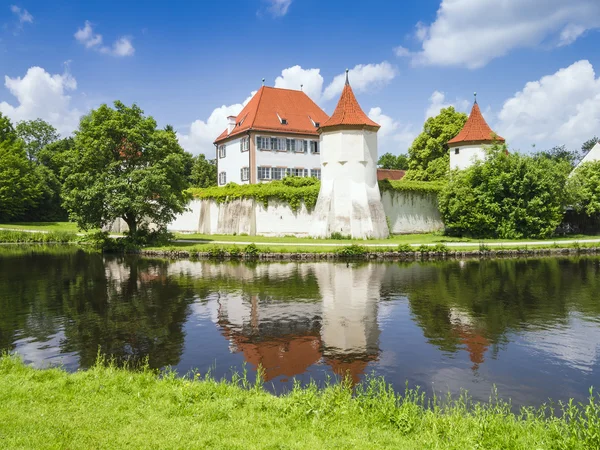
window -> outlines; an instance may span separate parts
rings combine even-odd
[[[261,136],[257,136],[257,148],[260,150],[268,150],[271,148],[270,145],[270,138]]]
[[[287,119],[283,119],[282,117],[281,122],[282,125],[286,125],[288,124]]]
[[[267,180],[271,179],[271,168],[269,167],[257,167],[257,172],[259,181],[260,180]]]
[[[321,178],[321,169],[311,169],[310,174],[311,172],[311,177],[314,177],[320,180]]]
[[[220,145],[218,148],[218,152],[219,158],[225,158],[226,154],[226,145]]]
[[[276,167],[278,168],[272,168],[271,171],[271,178],[274,180],[280,180],[284,177],[286,168]]]
[[[241,140],[241,152],[245,152],[249,150],[249,137],[246,137]]]
[[[293,176],[302,177],[308,176],[308,169],[298,168],[287,168],[285,173],[289,176]]]
[[[249,179],[249,169],[248,167],[244,167],[242,168],[241,169],[241,181],[248,181]]]
[[[318,141],[312,141],[310,142],[311,146],[311,153],[314,154],[320,154],[319,143]]]
[[[220,172],[219,175],[219,185],[225,185],[226,183],[226,172]]]
[[[308,143],[310,142],[305,140],[301,142],[303,143],[302,145],[303,151],[304,153],[308,153]]]
[[[280,151],[286,151],[285,143],[285,139],[283,139],[272,137],[271,139],[270,137],[271,143],[271,147],[273,150]]]
[[[296,140],[294,139],[286,139],[286,151],[293,152],[295,151],[296,147]]]
[[[460,150],[459,148],[456,148],[454,152],[457,156],[458,155]]]

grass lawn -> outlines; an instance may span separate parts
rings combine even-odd
[[[168,373],[161,377],[148,370],[137,372],[101,366],[69,375],[60,369],[38,370],[25,366],[17,357],[3,356],[0,363],[0,448],[24,448],[122,448],[315,449],[340,448],[383,449],[390,448],[413,449],[540,449],[544,448],[597,449],[600,445],[600,408],[593,398],[582,408],[571,406],[557,413],[570,420],[532,409],[513,414],[507,404],[497,401],[486,404],[472,404],[464,397],[429,408],[423,406],[423,397],[414,391],[398,396],[381,380],[375,380],[352,391],[340,384],[319,390],[315,387],[297,388],[285,396],[277,397],[244,382],[219,382],[208,378],[182,379]]]
[[[0,229],[24,230],[37,231],[55,231],[70,232],[75,233],[79,232],[78,228],[76,224],[71,222],[16,222],[14,223],[6,223],[0,224]]]

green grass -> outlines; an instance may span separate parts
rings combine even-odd
[[[79,238],[76,233],[61,231],[37,232],[10,230],[0,230],[0,243],[69,243],[77,241]]]
[[[209,377],[178,378],[172,371],[159,377],[148,369],[135,372],[99,364],[89,370],[69,374],[59,369],[37,370],[26,366],[17,357],[3,356],[0,363],[0,447],[13,449],[104,448],[143,448],[296,449],[358,448],[373,449],[395,448],[418,449],[597,449],[600,445],[600,408],[593,395],[585,405],[565,404],[556,415],[547,409],[524,409],[514,414],[508,404],[493,398],[487,404],[473,403],[465,395],[453,400],[427,402],[421,392],[407,390],[401,397],[380,379],[373,379],[352,391],[348,385],[338,384],[321,389],[313,385],[304,388],[296,387],[288,394],[276,397],[236,375],[232,381],[217,381]]]
[[[16,222],[14,223],[0,223],[0,229],[24,230],[39,231],[57,231],[70,232],[75,233],[79,231],[76,223],[68,222]]]

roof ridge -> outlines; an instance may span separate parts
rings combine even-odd
[[[470,142],[477,142],[482,143],[496,141],[504,143],[505,139],[493,131],[486,121],[481,112],[479,105],[476,100],[475,100],[468,118],[459,133],[453,138],[448,141],[448,144],[452,144]]]

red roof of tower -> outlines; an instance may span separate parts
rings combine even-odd
[[[236,117],[236,124],[234,128],[228,135],[227,128],[219,135],[215,141],[217,143],[227,138],[252,130],[311,135],[318,136],[318,125],[328,120],[328,115],[302,91],[293,90],[262,86]],[[287,124],[283,124],[281,119],[285,119]]]
[[[495,141],[504,143],[505,139],[498,135],[496,135],[486,122],[482,115],[479,106],[475,100],[472,110],[468,119],[461,131],[452,139],[447,144],[470,143],[491,143]]]
[[[356,99],[348,81],[348,71],[346,71],[346,82],[339,101],[333,114],[328,120],[321,124],[321,129],[329,127],[339,126],[364,127],[373,127],[379,129],[380,125],[373,121],[364,113]]]

